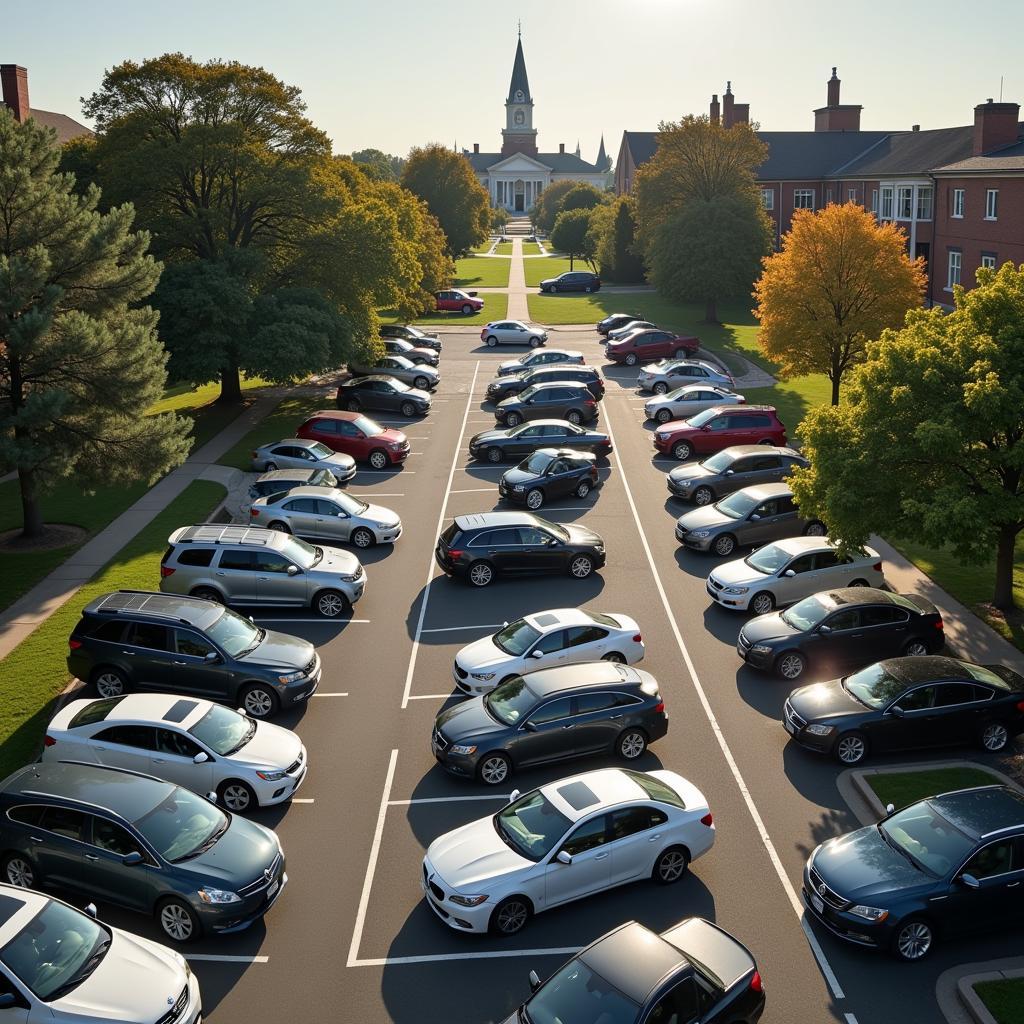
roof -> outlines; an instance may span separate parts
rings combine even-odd
[[[270,529],[245,525],[217,524],[201,524],[180,528],[173,533],[168,543],[250,544],[273,547],[284,542],[290,536]]]
[[[210,701],[197,697],[184,698],[175,694],[147,693],[129,693],[122,696],[106,715],[100,724],[107,725],[118,722],[130,722],[153,723],[168,721],[187,729],[199,718],[206,714],[212,706]]]
[[[529,673],[529,689],[538,696],[542,696],[580,687],[618,685],[637,685],[641,680],[637,670],[611,662],[594,662],[565,665],[542,669]]]
[[[792,495],[792,488],[788,483],[782,482],[769,483],[752,485],[744,488],[739,492],[758,502],[769,500],[775,497]]]
[[[635,167],[639,167],[653,157],[658,145],[659,132],[646,132],[624,131],[623,138],[628,151]]]
[[[536,525],[538,519],[532,513],[515,511],[497,511],[457,516],[454,520],[457,527],[464,531],[505,526]]]
[[[757,168],[756,176],[759,181],[802,180],[818,180],[828,176],[886,138],[890,132],[824,132],[802,131],[770,132],[759,131],[757,136],[769,145],[768,159]]]
[[[963,664],[956,659],[936,655],[907,658],[892,658],[881,662],[885,672],[906,685],[911,685],[935,680],[969,678],[969,674],[965,672]]]
[[[574,153],[556,153],[525,154],[533,160],[547,167],[553,172],[570,173],[575,172],[596,174],[603,173],[604,169],[589,163]],[[477,153],[464,152],[463,154],[475,171],[482,173],[487,171],[493,166],[509,158],[509,154],[503,154],[499,152]]]
[[[667,975],[688,966],[688,962],[680,951],[660,936],[636,922],[629,922],[599,940],[579,955],[585,964],[635,1003],[643,1005],[651,992]]]
[[[64,114],[60,113],[31,108],[30,113],[32,119],[56,132],[58,142],[62,144],[81,136],[93,136],[93,132],[87,127]]]
[[[15,887],[5,884],[0,887],[0,945],[6,945],[9,941],[22,932],[25,927],[51,900],[42,893]]]
[[[524,617],[527,622],[535,628],[543,630],[575,625],[591,625],[593,621],[587,613],[575,608],[563,608],[561,609],[552,609],[530,614]],[[567,452],[570,450],[548,449],[539,449],[546,452],[563,451]]]
[[[804,458],[795,450],[788,447],[776,447],[754,444],[734,445],[721,451],[734,459],[748,455],[768,453],[775,454],[784,454],[791,457]]]
[[[222,614],[223,609],[219,604],[188,596],[152,592],[121,590],[102,596],[89,603],[83,611],[89,613],[101,615],[122,614],[148,616],[165,620],[170,619],[204,628]]]
[[[559,811],[574,822],[600,806],[613,806],[624,802],[649,800],[648,795],[636,781],[625,771],[619,768],[604,768],[567,777],[540,787],[541,792]]]
[[[962,831],[976,838],[1005,828],[1024,827],[1024,795],[1005,786],[996,785],[952,792],[930,798],[929,802],[935,806],[945,818]]]
[[[868,178],[907,174],[922,174],[937,166],[969,156],[973,145],[973,125],[924,131],[891,134],[844,165],[832,169],[832,175]]]
[[[753,958],[745,946],[723,929],[705,919],[693,917],[680,923],[662,934],[662,938],[673,945],[697,965],[714,978],[721,988],[728,989],[756,966]]]
[[[1024,171],[1024,139],[1019,139],[1016,143],[980,156],[971,156],[934,168],[936,173],[962,173],[1013,171]]]
[[[518,39],[508,94],[507,102],[532,102],[529,86],[521,38]],[[524,100],[515,100],[514,97],[517,90],[521,90],[524,95]]]

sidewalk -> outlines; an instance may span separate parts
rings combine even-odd
[[[511,239],[513,247],[511,260],[508,293],[508,305],[505,318],[529,322],[529,317],[523,250],[523,238],[516,236]]]
[[[936,999],[948,1024],[995,1024],[995,1020],[988,1012],[974,992],[973,987],[976,982],[1024,977],[1024,957],[1018,956],[983,962],[968,963],[947,970],[938,977],[935,991]]]

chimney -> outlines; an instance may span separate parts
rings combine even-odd
[[[913,132],[919,132],[920,130],[920,124],[913,124],[911,130]]]
[[[847,104],[840,104],[840,81],[837,75],[837,69],[833,66],[831,78],[828,82],[827,91],[828,102],[826,106],[815,110],[815,132],[859,132],[861,105]]]
[[[31,116],[30,112],[27,79],[27,70],[23,67],[11,64],[0,65],[0,84],[2,88],[3,103],[12,111],[16,120],[23,123]]]
[[[731,127],[734,122],[734,97],[731,91],[731,82],[727,82],[727,87],[723,97],[723,126],[727,128]]]
[[[749,123],[749,103],[742,104],[734,104],[733,124]]]
[[[1019,104],[1010,102],[994,102],[991,98],[975,107],[975,113],[972,154],[977,156],[1016,142],[1018,135]],[[6,78],[5,80],[5,100],[6,98]]]
[[[559,147],[559,153],[564,155],[565,151],[565,144],[560,142]]]
[[[832,78],[828,81],[827,92],[827,106],[832,107],[840,106],[840,89],[841,81],[837,76],[837,68],[833,65],[832,72]]]
[[[479,154],[479,143],[474,143],[473,146],[473,153],[475,154]]]
[[[709,114],[710,123],[716,125],[720,123],[720,107],[718,95],[714,94],[711,99]]]

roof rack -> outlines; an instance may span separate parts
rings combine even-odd
[[[195,602],[199,599],[181,595],[169,595],[157,592],[134,590],[119,590],[101,599],[95,610],[97,613],[111,615],[124,613],[137,614],[141,613],[151,617],[163,619],[191,626],[195,624],[190,619],[159,608],[161,604],[177,604],[183,600]]]
[[[255,527],[239,524],[204,523],[187,527],[175,543],[250,544],[266,546],[277,533],[262,527]]]

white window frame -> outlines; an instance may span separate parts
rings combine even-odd
[[[895,189],[891,186],[885,186],[881,188],[881,194],[880,219],[885,220],[893,220]]]
[[[912,220],[914,213],[914,187],[909,185],[897,186],[896,192],[895,219],[900,220]]]
[[[879,189],[872,189],[871,196],[871,212],[877,216],[879,212]]]
[[[833,189],[828,187],[826,194],[825,206],[833,203]]]
[[[951,217],[955,219],[963,219],[965,206],[965,188],[952,188],[952,208]]]
[[[931,221],[933,217],[934,191],[932,187],[928,186],[918,186],[916,192],[916,202],[915,206],[916,214],[916,220],[921,221]]]
[[[985,215],[984,219],[988,221],[994,221],[998,219],[998,200],[999,190],[994,188],[988,188],[986,192]]]
[[[958,250],[949,250],[947,260],[947,284],[943,290],[952,292],[954,285],[961,283],[962,269],[962,252]]]
[[[809,209],[813,211],[815,208],[815,189],[795,189],[793,195],[793,209]],[[806,205],[798,200],[802,200],[810,198],[810,205]]]
[[[763,209],[767,211],[774,211],[774,189],[767,189],[763,188],[760,190]]]
[[[979,266],[995,270],[996,268],[996,262],[997,258],[995,254],[989,253],[981,253],[980,262]]]
[[[851,187],[848,191],[848,201],[852,203],[857,203],[857,189]]]

